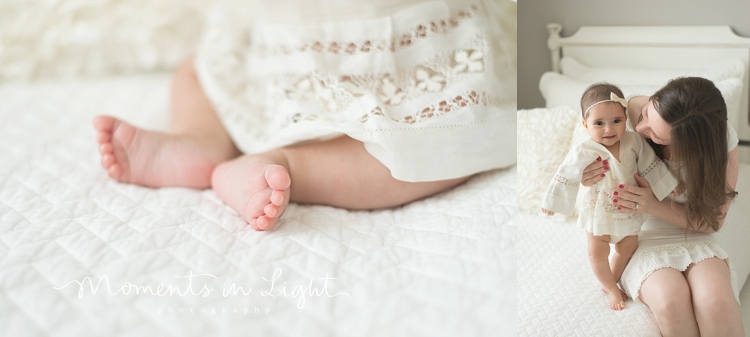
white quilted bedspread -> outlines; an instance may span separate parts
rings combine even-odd
[[[290,205],[278,229],[270,232],[244,231],[244,222],[211,192],[177,188],[151,189],[112,182],[101,167],[91,120],[96,113],[120,116],[140,126],[165,129],[170,76],[161,74],[68,82],[8,83],[0,85],[0,329],[11,336],[135,336],[158,335],[187,336],[223,335],[288,336],[491,336],[516,334],[516,247],[516,168],[485,173],[450,191],[393,210],[354,212],[329,207]],[[559,310],[571,303],[558,303],[549,310]],[[584,256],[568,263],[585,263]]]
[[[661,336],[651,313],[644,304],[626,301],[626,309],[619,312],[609,309],[606,299],[607,295],[600,290],[601,286],[589,266],[585,232],[576,226],[575,221],[561,222],[555,218],[522,212],[518,216],[518,285],[518,332],[520,336]]]

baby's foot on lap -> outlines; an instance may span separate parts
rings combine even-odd
[[[240,214],[245,221],[255,230],[271,230],[285,210],[289,202],[291,181],[288,171],[282,166],[276,164],[261,156],[244,156],[222,164],[216,167],[212,176],[212,185],[217,195],[227,204]]]
[[[179,186],[183,187],[204,188],[210,187],[210,175],[217,162],[210,151],[201,151],[204,147],[190,140],[173,135],[140,129],[112,117],[106,116],[97,116],[92,123],[98,132],[97,139],[102,157],[101,163],[111,178],[124,183],[130,183],[150,187]]]

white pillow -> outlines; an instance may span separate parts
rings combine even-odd
[[[645,69],[622,67],[589,67],[570,57],[561,58],[561,74],[576,80],[593,83],[600,82],[607,82],[619,85],[646,85],[663,86],[671,79],[679,77],[690,76],[702,77],[715,82],[730,78],[743,79],[745,66],[740,59],[731,59],[697,68],[669,69]]]
[[[575,107],[580,112],[580,101],[581,97],[588,86],[596,82],[579,81],[558,73],[551,72],[547,72],[540,78],[540,90],[546,101],[546,107],[567,106]],[[742,80],[738,78],[729,78],[713,82],[721,92],[727,105],[728,117],[729,121],[735,121],[740,109],[740,105],[742,86]],[[625,97],[630,97],[636,95],[641,95],[650,96],[662,87],[659,85],[624,85],[614,82],[608,82],[619,87],[622,91]]]
[[[552,108],[540,108],[529,110],[518,110],[517,115],[517,127],[518,181],[523,182],[517,185],[518,209],[522,211],[541,214],[541,202],[548,185],[557,169],[564,159],[569,149],[571,136],[574,126],[580,121],[579,112],[571,107],[563,106]]]

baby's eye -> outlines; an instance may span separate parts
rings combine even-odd
[[[593,124],[597,126],[601,126],[604,124],[602,123],[604,122],[598,121]]]
[[[622,122],[622,120],[620,119],[615,119],[614,122],[616,124],[618,124]]]

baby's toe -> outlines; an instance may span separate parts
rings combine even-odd
[[[105,143],[100,146],[100,153],[103,155],[109,154],[113,154],[114,152],[114,147],[112,143]]]
[[[119,181],[122,174],[122,166],[117,163],[112,164],[107,170],[108,176],[111,178]]]
[[[265,175],[266,180],[269,186],[273,190],[280,191],[285,190],[290,187],[291,181],[290,177],[287,171],[284,167],[278,165],[274,165],[266,170]]]
[[[266,216],[262,216],[257,219],[255,223],[257,228],[260,230],[268,230],[272,228],[275,224],[277,220],[277,218],[270,218]]]
[[[115,118],[108,116],[98,116],[94,118],[93,123],[94,127],[101,132],[101,131],[106,132],[110,132],[112,131],[117,120]]]
[[[108,153],[109,154],[104,154],[101,161],[101,165],[106,169],[108,169],[112,167],[116,162],[116,158],[114,154]]]
[[[273,205],[280,206],[284,205],[286,203],[287,199],[288,190],[280,191],[275,190],[271,193],[270,200],[270,201]]]
[[[109,132],[98,132],[97,137],[97,142],[100,144],[110,143],[111,141],[111,133]]]
[[[264,212],[267,217],[272,218],[277,218],[281,215],[283,211],[283,207],[272,204],[269,204],[264,207]]]

